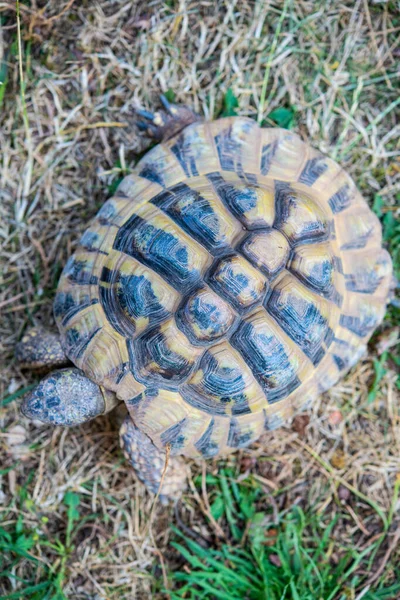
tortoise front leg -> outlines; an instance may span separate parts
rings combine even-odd
[[[16,358],[22,368],[31,369],[50,369],[54,367],[65,366],[70,363],[62,347],[60,337],[58,334],[49,331],[42,327],[33,327],[26,332],[20,341],[16,346],[15,353]]]
[[[156,494],[159,490],[160,485],[166,463],[166,453],[158,449],[147,435],[140,431],[135,425],[130,416],[127,416],[121,427],[120,432],[121,446],[127,459],[133,467],[138,477],[152,493]],[[181,457],[173,456],[169,456],[168,460],[168,464],[160,491],[159,499],[164,504],[179,498],[186,487],[187,472],[184,461]]]
[[[162,95],[160,97],[163,108],[153,113],[143,109],[138,109],[135,111],[140,120],[136,121],[137,126],[149,136],[159,141],[166,141],[178,135],[184,129],[192,123],[202,121],[202,117],[197,114],[190,108],[184,105],[180,105],[171,103]]]
[[[81,370],[72,367],[51,372],[25,398],[21,407],[22,413],[29,418],[53,425],[72,426],[79,425],[111,410],[120,402],[114,393],[106,390],[89,379]]]

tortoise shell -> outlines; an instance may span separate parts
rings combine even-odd
[[[359,193],[350,177],[333,161],[306,145],[297,135],[281,129],[263,129],[250,119],[236,117],[189,125],[179,135],[153,148],[121,183],[114,197],[105,203],[80,240],[79,246],[63,271],[55,301],[55,315],[67,355],[88,377],[124,400],[136,425],[161,449],[169,443],[173,453],[191,456],[212,456],[246,446],[267,429],[276,428],[334,384],[363,354],[367,341],[384,316],[391,274],[391,258],[381,246],[381,225]]]

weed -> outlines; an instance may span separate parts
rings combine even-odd
[[[219,548],[211,547],[206,548],[175,528],[176,540],[172,544],[184,561],[184,568],[172,574],[172,581],[179,589],[171,594],[172,599],[184,598],[196,600],[202,598],[220,598],[226,600],[346,600],[358,594],[367,600],[392,600],[400,594],[400,570],[397,566],[397,583],[385,586],[382,580],[375,588],[369,584],[365,566],[377,543],[371,543],[361,550],[356,543],[343,543],[338,534],[338,523],[346,516],[338,512],[331,519],[308,508],[306,512],[298,506],[293,506],[287,511],[280,512],[276,523],[268,514],[268,510],[261,511],[257,508],[265,502],[261,488],[248,479],[238,484],[230,471],[223,470],[218,480],[219,492],[211,508],[214,517],[223,517],[229,531],[230,543],[223,543]]]
[[[26,485],[19,491],[20,511],[19,516],[13,527],[6,527],[0,526],[0,580],[4,581],[8,580],[13,588],[17,583],[20,591],[7,593],[0,598],[4,600],[9,600],[29,597],[32,600],[68,600],[63,591],[67,575],[67,563],[74,549],[73,541],[78,529],[79,510],[80,496],[73,492],[67,492],[64,497],[64,504],[66,508],[66,527],[64,536],[55,536],[51,541],[38,529],[31,529],[25,524],[24,513],[35,513],[35,504],[29,496]],[[44,561],[35,557],[35,550],[36,546],[41,546],[52,559]],[[42,516],[40,521],[44,527],[49,523],[48,517]],[[14,574],[16,566],[18,571],[21,575]],[[35,576],[29,576],[29,572]]]

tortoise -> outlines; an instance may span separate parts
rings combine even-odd
[[[310,147],[297,135],[284,129],[259,127],[253,119],[236,116],[206,122],[188,108],[170,103],[164,97],[162,109],[154,114],[139,110],[140,126],[159,141],[140,161],[90,223],[61,275],[54,303],[54,314],[60,335],[37,328],[25,333],[15,353],[24,367],[67,367],[49,373],[23,401],[22,412],[32,419],[63,426],[78,425],[125,403],[129,413],[121,428],[121,444],[139,479],[154,493],[160,491],[163,502],[178,497],[185,485],[184,457],[216,457],[250,445],[266,431],[280,427],[338,381],[362,357],[371,334],[384,318],[392,272],[390,255],[382,248],[381,225],[349,176],[337,163]],[[171,455],[165,473],[166,451]]]

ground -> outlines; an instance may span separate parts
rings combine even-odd
[[[150,144],[134,126],[134,108],[156,106],[159,92],[188,104],[209,120],[223,114],[247,115],[266,125],[290,128],[347,169],[383,224],[385,241],[399,273],[400,224],[398,220],[400,191],[399,96],[400,15],[397,2],[347,1],[203,1],[29,0],[19,3],[21,37],[18,45],[17,3],[0,1],[0,236],[2,264],[0,279],[1,336],[0,469],[0,594],[2,598],[60,599],[205,598],[241,598],[349,600],[395,599],[400,597],[400,439],[398,366],[399,310],[394,305],[369,345],[369,352],[341,383],[289,426],[266,436],[251,448],[223,461],[190,462],[192,477],[189,489],[175,509],[156,505],[128,469],[118,444],[118,415],[101,418],[77,429],[54,429],[29,422],[18,413],[22,395],[39,377],[21,371],[13,356],[15,344],[32,322],[53,326],[52,303],[59,274],[86,224]]]

